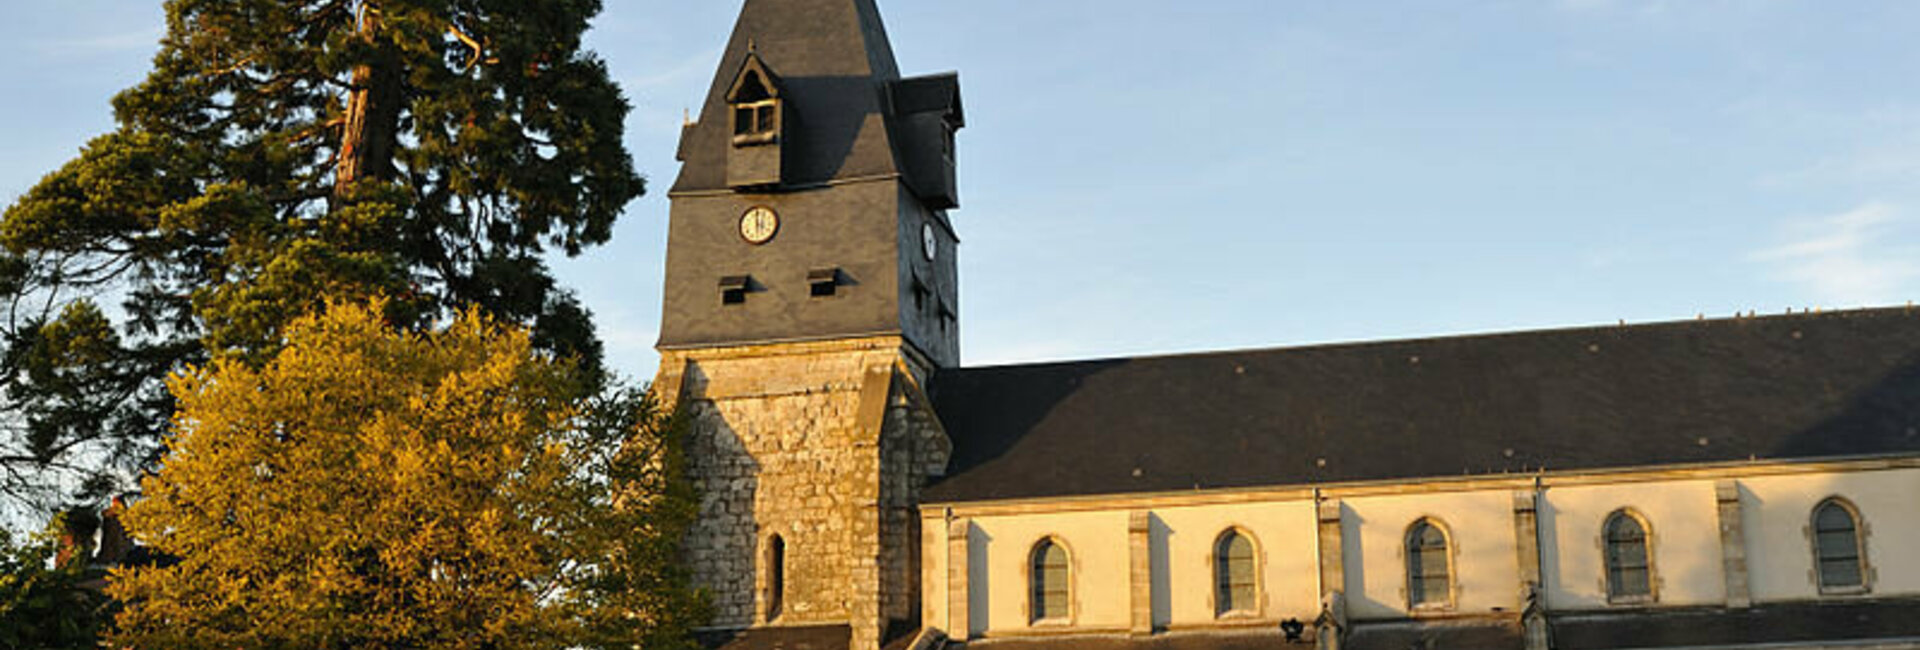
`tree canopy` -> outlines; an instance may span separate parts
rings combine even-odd
[[[102,595],[88,587],[100,577],[98,571],[88,568],[85,557],[62,557],[58,563],[54,536],[50,534],[22,537],[0,528],[0,649],[87,649],[99,647],[97,635],[108,615],[109,604]],[[56,518],[54,529],[62,527]]]
[[[589,394],[579,364],[537,351],[529,333],[470,311],[447,330],[414,335],[385,324],[379,303],[369,307],[338,306],[290,325],[282,352],[259,367],[231,358],[171,378],[170,387],[181,405],[163,468],[143,481],[143,496],[125,516],[135,538],[178,564],[115,571],[108,593],[124,604],[113,645],[128,647],[482,648],[685,647],[688,629],[704,620],[703,606],[678,567],[679,542],[696,511],[668,417],[642,394],[626,391]]]
[[[288,321],[328,300],[388,296],[386,317],[405,327],[423,327],[473,305],[495,318],[529,327],[537,347],[580,358],[590,375],[598,367],[599,347],[588,312],[555,282],[542,256],[575,253],[608,240],[618,213],[645,189],[621,141],[628,104],[600,59],[582,46],[582,36],[601,5],[588,0],[168,0],[166,32],[148,78],[112,100],[118,126],[30,189],[0,217],[0,295],[10,308],[0,323],[0,381],[7,397],[0,418],[0,495],[23,501],[94,499],[125,487],[124,477],[153,461],[173,403],[161,379],[188,364],[231,358],[257,364],[271,356]]]

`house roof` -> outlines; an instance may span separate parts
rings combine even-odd
[[[932,503],[1298,485],[1761,460],[1812,459],[1920,452],[1920,310],[1890,309],[1569,329],[1205,354],[943,370],[932,380],[931,397],[955,447],[948,475],[929,488],[922,501]]]

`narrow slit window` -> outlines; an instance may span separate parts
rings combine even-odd
[[[950,121],[943,121],[943,139],[944,143],[943,154],[946,162],[951,163],[955,161],[956,157],[956,133],[957,127]]]
[[[1216,615],[1223,615],[1231,613],[1251,613],[1257,610],[1257,588],[1254,551],[1251,540],[1236,530],[1229,530],[1221,536],[1215,546]]]
[[[1415,523],[1407,535],[1406,548],[1409,604],[1415,608],[1447,607],[1451,604],[1451,564],[1448,535],[1434,521],[1422,520]]]
[[[771,621],[780,617],[783,612],[785,584],[785,567],[786,551],[783,537],[774,534],[769,540],[767,550],[767,582],[766,619]]]
[[[1069,617],[1070,579],[1069,561],[1065,548],[1049,538],[1036,545],[1030,559],[1030,572],[1031,618],[1032,622],[1055,621],[1066,621]]]
[[[1647,528],[1639,518],[1625,511],[1614,512],[1607,520],[1604,529],[1608,593],[1609,599],[1614,602],[1637,602],[1652,598],[1652,567],[1649,549]]]
[[[1861,544],[1858,515],[1849,505],[1836,500],[1828,500],[1817,507],[1814,514],[1813,529],[1819,586],[1823,592],[1856,592],[1866,588],[1865,554]]]

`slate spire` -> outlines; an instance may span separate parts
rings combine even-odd
[[[783,185],[795,186],[813,185],[834,180],[889,175],[899,171],[883,110],[885,88],[901,76],[875,0],[746,0],[696,122],[685,127],[679,153],[684,164],[673,192],[727,190],[727,157],[731,135],[728,94],[752,54],[779,80],[789,104],[792,127],[785,135]]]
[[[683,164],[674,188],[660,347],[665,349],[898,335],[936,365],[958,364],[957,234],[947,213],[958,207],[956,133],[965,126],[957,73],[901,77],[875,0],[746,0],[697,118],[684,127],[678,155]]]

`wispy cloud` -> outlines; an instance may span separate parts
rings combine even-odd
[[[85,34],[59,38],[37,39],[28,41],[27,45],[40,54],[50,56],[108,54],[142,49],[155,50],[165,30],[159,25],[121,32],[100,34]]]
[[[1920,145],[1920,138],[1913,138],[1914,142],[1903,145],[1879,145],[1846,155],[1825,158],[1801,169],[1765,175],[1758,179],[1758,186],[1765,188],[1789,188],[1810,185],[1843,184],[1904,183],[1920,180]]]
[[[1553,5],[1560,10],[1575,13],[1606,13],[1648,19],[1686,19],[1723,17],[1730,11],[1736,11],[1765,8],[1772,3],[1755,0],[1554,0]]]
[[[1791,221],[1783,226],[1784,243],[1752,253],[1751,260],[1772,267],[1774,276],[1809,290],[1815,298],[1837,307],[1892,303],[1912,296],[1912,283],[1920,274],[1914,247],[1895,245],[1895,233],[1910,222],[1895,205],[1873,201],[1848,212]]]
[[[650,74],[629,76],[622,79],[623,89],[633,97],[636,105],[630,123],[650,134],[677,137],[685,120],[695,118],[699,107],[698,100],[704,96],[704,83],[713,72],[712,67],[722,54],[716,49],[685,57]],[[683,99],[678,104],[661,98],[697,98]]]
[[[630,90],[648,90],[664,87],[676,87],[685,83],[690,79],[696,81],[704,80],[712,71],[712,67],[721,58],[722,52],[718,49],[708,49],[689,56],[683,57],[660,71],[649,74],[632,76],[623,80],[623,86]]]

